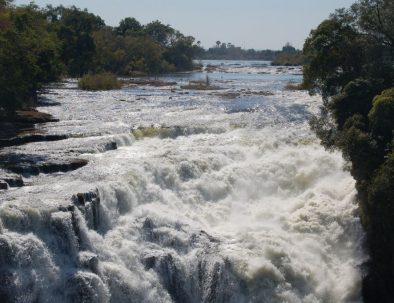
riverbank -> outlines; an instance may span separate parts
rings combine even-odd
[[[31,108],[23,110],[17,110],[12,113],[0,113],[0,148],[3,147],[21,144],[29,142],[29,135],[32,135],[38,132],[36,128],[36,124],[39,124],[59,121],[51,115],[46,113],[40,112],[37,109]],[[26,137],[24,140],[24,135]]]
[[[17,146],[37,142],[45,142],[63,140],[68,139],[67,135],[46,134],[44,127],[45,123],[52,123],[60,121],[47,113],[41,112],[34,108],[22,109],[9,114],[2,113],[0,121],[0,189],[5,190],[15,187],[20,187],[24,186],[23,176],[37,175],[40,173],[46,173],[65,172],[79,168],[87,164],[87,161],[76,159],[63,162],[40,161],[33,156],[25,155],[16,155],[12,150]],[[5,147],[9,147],[9,151],[1,152]]]

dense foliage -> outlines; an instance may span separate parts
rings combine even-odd
[[[197,47],[194,43],[194,38],[183,34],[169,26],[156,21],[142,26],[135,18],[124,18],[117,27],[107,27],[101,18],[85,10],[81,10],[75,7],[55,7],[49,6],[43,9],[33,4],[26,6],[14,6],[11,0],[0,0],[0,114],[13,111],[18,108],[34,104],[37,94],[44,84],[58,79],[62,76],[80,77],[86,74],[107,72],[111,72],[118,75],[144,75],[168,72],[189,70],[193,68],[193,57]]]
[[[2,1],[0,5],[0,108],[8,110],[13,110],[25,104],[33,103],[37,95],[37,91],[43,83],[56,80],[60,73],[59,48],[55,34],[50,31],[45,15],[34,6],[22,7],[10,9],[10,1]]]
[[[312,127],[321,139],[324,146],[330,149],[339,148],[351,165],[350,171],[355,179],[358,192],[362,222],[367,232],[367,239],[370,256],[367,275],[364,280],[363,291],[365,302],[391,302],[394,297],[394,233],[394,157],[393,148],[394,112],[394,0],[359,0],[349,9],[339,10],[313,30],[303,46],[307,62],[304,68],[304,84],[313,92],[320,92],[323,97],[322,114],[311,121]]]

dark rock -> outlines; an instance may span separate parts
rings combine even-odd
[[[15,285],[15,278],[12,271],[4,268],[5,269],[0,269],[0,302],[7,303],[9,303],[16,302],[16,298]]]
[[[44,136],[46,138],[42,138],[43,135],[34,134],[38,131],[35,128],[35,124],[45,123],[52,122],[56,122],[59,120],[54,118],[49,114],[40,112],[35,109],[28,109],[26,110],[21,110],[17,111],[13,114],[8,114],[0,110],[0,147],[18,145],[30,142],[59,140],[59,138],[55,136],[50,137]],[[26,134],[28,135],[21,135]]]
[[[142,229],[149,230],[150,230],[156,227],[151,218],[147,217],[149,218],[146,218],[144,222],[142,227],[144,228]]]
[[[36,164],[29,162],[19,162],[21,163],[14,162],[10,164],[5,165],[4,168],[12,172],[17,174],[28,175],[37,175],[43,173],[47,174],[61,172],[66,172],[78,169],[86,165],[87,165],[88,161],[83,159],[70,159],[65,162],[40,162]]]
[[[98,256],[93,254],[84,254],[80,259],[79,261],[82,268],[92,271],[94,273],[98,273],[99,269],[98,271],[99,260]]]
[[[15,164],[12,164],[5,166],[6,169],[17,174],[30,175],[38,175],[40,172],[37,166],[29,164],[30,163],[22,163],[18,164],[14,163]]]
[[[105,144],[104,149],[107,151],[112,150],[116,150],[118,147],[116,142],[109,142]]]
[[[4,181],[0,180],[0,190],[7,190],[8,188],[8,184]]]
[[[65,283],[65,288],[67,289],[65,302],[82,302],[87,303],[102,302],[106,302],[110,300],[104,300],[105,293],[103,289],[103,283],[101,279],[96,275],[92,276],[81,273],[74,273]]]
[[[13,122],[17,122],[33,124],[39,123],[58,122],[58,119],[56,119],[51,115],[47,113],[42,113],[35,109],[30,109],[26,110],[22,110],[16,111],[16,115],[13,118]]]
[[[9,186],[10,187],[20,187],[24,186],[24,182],[21,176],[17,175],[17,176],[11,178],[7,177],[3,179]]]
[[[0,139],[0,148],[3,147],[22,145],[28,143],[37,142],[54,141],[63,140],[68,138],[68,136],[64,135],[53,135],[33,134],[29,134],[27,135],[19,136],[11,138],[5,139]]]
[[[81,193],[72,196],[72,201],[84,215],[88,227],[97,231],[99,228],[101,222],[100,207],[100,197],[98,191],[93,192]]]
[[[171,254],[170,254],[159,257],[161,258],[156,262],[155,270],[158,274],[165,289],[167,290],[174,302],[191,302],[192,300],[186,290],[185,280],[182,271],[178,267],[174,258]],[[207,301],[210,302],[216,302],[214,301]]]
[[[148,270],[153,268],[156,266],[156,262],[157,258],[154,256],[148,256],[143,259],[143,263],[145,266],[146,270]]]
[[[86,165],[87,165],[88,161],[83,159],[72,159],[68,161],[70,162],[62,163],[51,163],[49,162],[38,165],[38,168],[39,172],[46,173],[46,174],[51,173],[62,172],[66,172],[78,169]]]

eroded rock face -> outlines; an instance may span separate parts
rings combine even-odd
[[[86,222],[89,228],[97,231],[101,222],[100,197],[97,190],[93,192],[81,193],[72,196],[72,201],[79,209],[85,217]]]
[[[19,135],[15,137],[7,139],[0,139],[0,148],[3,147],[13,146],[20,145],[28,143],[36,142],[53,141],[63,140],[68,138],[68,136],[66,135],[55,135],[35,134],[29,134],[25,135]]]
[[[0,147],[2,147],[5,142],[10,139],[17,137],[22,134],[30,133],[34,133],[36,129],[34,124],[39,124],[59,121],[49,114],[40,112],[35,109],[29,109],[27,110],[20,110],[15,112],[14,115],[11,115],[0,112]]]
[[[1,169],[0,170],[0,189],[5,190],[15,187],[20,187],[24,186],[24,182],[22,177],[20,175],[12,173],[7,172]]]
[[[8,185],[7,182],[6,182],[2,180],[0,180],[0,190],[7,190],[8,189]]]
[[[20,161],[19,163],[17,162],[10,163],[10,164],[5,166],[6,169],[15,173],[25,175],[37,175],[41,173],[49,174],[51,173],[72,171],[87,165],[88,161],[83,159],[67,159],[63,162],[54,162],[46,161],[42,162],[34,163],[34,161],[24,162]]]
[[[3,152],[0,156],[0,189],[5,190],[11,187],[20,187],[24,186],[24,182],[20,174],[29,175],[36,175],[40,173],[47,173],[73,170],[86,165],[87,161],[83,161],[78,159],[72,160],[65,163],[60,163],[44,162],[36,157],[29,157],[25,155],[15,155],[12,147],[35,142],[42,142],[63,140],[68,138],[68,135],[56,134],[43,134],[37,126],[40,124],[59,121],[49,114],[40,112],[35,109],[18,110],[12,115],[2,115],[0,125],[0,148],[11,147],[9,151]]]
[[[24,186],[24,182],[21,176],[16,174],[14,175],[5,176],[5,178],[3,180],[7,183],[9,187],[20,187]]]

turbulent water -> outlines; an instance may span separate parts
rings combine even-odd
[[[206,80],[205,71],[166,76],[164,80],[177,81],[177,85],[156,87],[146,86],[131,86],[118,91],[100,92],[85,92],[77,89],[74,80],[49,89],[43,97],[44,105],[39,109],[55,116],[60,122],[46,124],[40,131],[49,134],[65,134],[70,137],[66,140],[32,143],[5,149],[1,153],[13,153],[15,157],[29,157],[41,161],[61,162],[73,158],[89,160],[87,165],[72,172],[24,176],[25,187],[0,192],[0,298],[2,302],[292,302],[361,302],[360,287],[362,277],[361,266],[366,259],[362,249],[363,234],[357,214],[354,181],[344,169],[344,162],[339,154],[325,152],[308,128],[308,118],[318,111],[320,100],[303,92],[285,90],[288,81],[301,82],[300,69],[269,67],[266,62],[213,62],[204,62],[216,66],[209,76],[211,85],[220,86],[222,90],[193,91],[179,88],[192,80]]]

